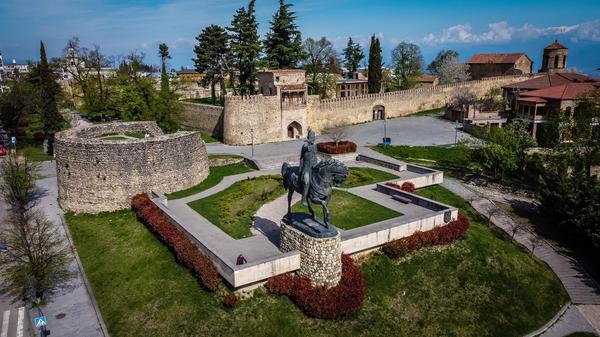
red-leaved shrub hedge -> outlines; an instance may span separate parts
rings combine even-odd
[[[459,238],[466,233],[469,227],[469,221],[467,217],[459,213],[458,218],[443,226],[436,227],[428,231],[422,232],[418,231],[410,236],[389,242],[383,246],[382,251],[389,256],[393,258],[399,258],[419,249],[430,246],[447,244]]]
[[[337,147],[335,142],[323,142],[317,144],[317,149],[318,151],[330,154],[340,154],[356,152],[357,145],[353,142],[349,141],[339,141]]]
[[[288,296],[309,316],[324,319],[334,319],[343,317],[351,314],[357,311],[364,301],[366,290],[366,286],[362,272],[354,262],[350,256],[342,254],[342,274],[340,282],[336,286],[329,288],[313,286],[308,278],[295,276],[290,273],[280,275],[270,278],[265,287],[271,292],[275,294]]]
[[[237,296],[233,293],[231,293],[225,297],[223,301],[223,305],[228,308],[233,308],[236,304],[238,300]]]
[[[217,289],[219,281],[219,275],[216,267],[208,257],[200,251],[198,247],[182,232],[176,227],[160,209],[159,207],[152,203],[148,195],[144,193],[133,197],[131,204],[139,219],[143,222],[164,242],[174,251],[178,260],[187,267],[193,270],[205,288],[212,291]]]
[[[414,183],[406,181],[408,182],[404,182],[401,186],[401,190],[411,193],[413,193],[415,192],[415,188]]]

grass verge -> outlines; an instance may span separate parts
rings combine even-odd
[[[254,170],[248,166],[244,162],[240,163],[222,166],[214,167],[210,168],[210,173],[208,177],[203,181],[197,185],[185,190],[180,191],[171,193],[165,196],[169,199],[178,199],[199,193],[212,187],[216,185],[226,176],[234,175],[249,172]]]
[[[393,174],[372,168],[368,168],[350,167],[349,172],[348,178],[341,184],[340,188],[349,188],[373,184],[380,182],[394,179],[399,177]]]
[[[331,215],[331,221],[336,227],[347,230],[367,225],[403,215],[402,214],[365,199],[357,196],[348,192],[337,189],[333,191],[329,207]],[[292,206],[292,211],[297,212],[303,212],[308,213],[308,209],[299,202]],[[320,205],[311,205],[319,218],[323,218],[322,208]]]
[[[203,132],[200,132],[200,136],[202,140],[206,143],[219,143],[220,141],[220,140],[207,133]]]
[[[188,203],[190,207],[235,239],[239,239],[251,236],[250,229],[252,225],[252,218],[258,209],[267,202],[271,201],[284,194],[281,176],[267,175],[241,181],[235,183],[226,189],[220,192],[199,200]]]

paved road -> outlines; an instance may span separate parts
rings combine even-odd
[[[514,239],[550,267],[561,281],[574,305],[574,309],[569,308],[563,317],[542,336],[558,336],[564,332],[593,331],[600,333],[600,287],[596,281],[590,277],[576,261],[570,257],[558,253],[545,240],[536,240],[537,235],[527,230],[522,230],[515,235]],[[456,180],[445,177],[443,186],[466,200],[480,213],[485,215],[489,213],[492,208],[497,210],[492,217],[492,223],[511,235],[511,231],[516,222],[507,214],[488,199],[477,194]]]

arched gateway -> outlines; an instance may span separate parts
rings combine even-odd
[[[373,107],[373,120],[380,120],[385,119],[385,107],[382,105],[377,105]]]
[[[290,123],[287,128],[287,134],[288,138],[294,139],[299,138],[302,136],[302,127],[298,122],[294,121],[295,122]]]

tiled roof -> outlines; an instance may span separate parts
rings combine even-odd
[[[529,92],[523,93],[519,96],[526,97],[536,97],[548,99],[561,100],[573,100],[577,98],[581,95],[592,91],[595,89],[600,87],[600,83],[570,83],[566,84],[560,85],[547,88],[535,90]]]
[[[558,73],[556,74],[548,74],[528,80],[503,86],[503,88],[513,89],[532,90],[547,88],[559,85],[570,83],[591,83],[598,82],[598,80],[582,74],[578,73]]]
[[[544,48],[544,49],[548,50],[561,49],[568,49],[568,48],[558,42],[558,40],[555,40],[554,42]]]
[[[523,97],[518,99],[519,102],[524,102],[541,103],[545,103],[548,101],[540,97]]]
[[[284,85],[280,86],[282,90],[301,90],[305,89],[305,84],[286,84],[288,85]]]
[[[512,64],[516,62],[520,58],[523,56],[529,58],[526,53],[492,53],[488,54],[477,54],[470,58],[467,62],[469,64],[483,64],[487,63],[504,64]]]

